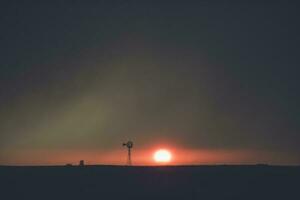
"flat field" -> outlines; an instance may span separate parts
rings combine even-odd
[[[300,167],[256,165],[242,166],[237,165],[207,166],[179,166],[145,167],[100,166],[86,166],[82,167],[74,166],[24,167],[12,167],[4,166],[0,167],[0,199],[7,200],[16,199],[20,200],[45,199],[71,199],[69,200],[84,199],[149,199],[174,199],[203,199],[207,200],[216,199],[250,199],[254,200],[261,199],[279,199],[286,200],[295,199],[300,199]]]

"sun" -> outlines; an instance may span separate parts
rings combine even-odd
[[[153,158],[155,162],[160,163],[168,163],[170,162],[172,158],[172,153],[171,155],[170,151],[163,149],[159,149],[161,150],[158,150],[154,153]]]

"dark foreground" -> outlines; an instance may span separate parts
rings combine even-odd
[[[300,167],[249,166],[204,166],[182,167],[127,167],[105,166],[88,166],[84,167],[0,167],[0,199],[6,200],[15,199],[21,200],[42,199],[85,199],[158,199],[203,199],[207,200],[212,199],[279,199],[300,199]]]

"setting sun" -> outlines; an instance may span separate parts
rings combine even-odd
[[[158,150],[154,153],[153,159],[154,157],[155,162],[162,163],[166,163],[170,162],[172,158],[172,155],[168,150],[162,149]]]

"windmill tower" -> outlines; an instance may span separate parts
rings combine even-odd
[[[123,146],[126,146],[128,150],[127,165],[130,166],[132,165],[131,154],[131,150],[133,147],[133,142],[131,141],[126,142],[128,143],[123,143]]]

